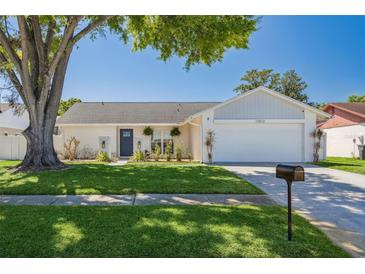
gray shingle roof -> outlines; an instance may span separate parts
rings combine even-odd
[[[68,124],[103,124],[144,123],[181,123],[190,116],[218,104],[218,102],[103,102],[82,102],[74,105],[61,117],[57,120],[57,125]]]

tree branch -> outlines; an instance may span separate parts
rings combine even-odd
[[[31,16],[31,20],[33,29],[34,39],[36,46],[38,57],[40,70],[41,74],[45,71],[45,65],[44,50],[44,46],[42,38],[41,29],[39,23],[38,16]]]
[[[0,43],[4,48],[14,64],[19,74],[21,73],[21,63],[20,59],[13,48],[12,48],[10,43],[2,29],[0,27]]]
[[[49,93],[48,103],[46,107],[46,111],[52,120],[56,120],[58,107],[61,99],[62,91],[64,83],[65,76],[69,59],[72,51],[72,47],[68,47],[70,48],[67,48],[59,63],[55,72],[55,74],[52,81],[52,86]],[[55,125],[51,125],[52,127]]]
[[[30,62],[30,74],[32,87],[38,96],[38,90],[39,68],[39,64],[40,62],[39,57],[36,46],[36,42],[34,38],[34,32],[33,28],[30,28],[31,22],[31,20],[26,20],[26,18],[24,18],[24,22],[25,30],[27,36],[26,43],[29,53],[28,58]]]
[[[64,33],[63,38],[58,49],[53,58],[50,65],[48,73],[49,76],[53,75],[56,68],[61,57],[68,45],[73,35],[74,31],[77,26],[77,25],[82,18],[82,16],[74,16],[76,17],[71,17],[69,25],[66,27]]]
[[[13,84],[19,94],[24,102],[26,103],[26,100],[23,92],[23,88],[16,74],[11,68],[7,67],[5,70],[10,80]],[[9,64],[8,60],[6,58],[3,54],[4,53],[0,53],[0,62],[2,62],[6,64]]]
[[[19,28],[21,39],[21,44],[22,54],[21,65],[22,69],[20,74],[21,76],[22,81],[24,90],[26,91],[25,94],[30,104],[31,105],[35,103],[35,97],[33,91],[33,86],[30,77],[28,65],[29,57],[29,50],[28,46],[29,42],[28,39],[29,39],[26,28],[26,24],[25,17],[23,16],[17,16],[17,17]]]
[[[100,16],[98,19],[92,22],[79,32],[72,38],[71,43],[73,45],[76,43],[83,37],[93,30],[101,25],[109,19],[113,17],[114,16]]]
[[[44,45],[44,55],[48,58],[48,52],[51,45],[52,41],[55,31],[56,21],[51,21],[50,23],[49,21],[47,33]],[[48,63],[48,59],[46,60]]]

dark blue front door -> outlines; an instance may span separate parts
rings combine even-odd
[[[120,129],[120,156],[131,156],[133,153],[133,129]]]

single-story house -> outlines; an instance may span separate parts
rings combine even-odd
[[[358,157],[359,155],[358,147],[361,143],[361,139],[365,137],[365,103],[331,103],[325,106],[324,111],[332,115],[332,117],[324,123],[319,126],[326,134],[326,148],[328,156],[349,157]]]
[[[5,103],[0,103],[0,136],[14,135],[18,135],[29,125],[29,121],[28,112],[26,111],[22,111],[19,113],[15,112],[14,109],[9,106],[9,104]]]
[[[57,121],[58,130],[65,141],[74,135],[80,142],[80,152],[98,151],[103,150],[115,157],[129,157],[138,149],[150,151],[158,144],[164,154],[167,142],[171,140],[174,147],[178,144],[183,145],[186,151],[190,152],[195,160],[205,162],[209,161],[205,144],[207,130],[213,130],[215,134],[215,142],[213,148],[213,162],[307,162],[313,160],[313,153],[314,139],[311,134],[316,128],[317,120],[329,118],[329,114],[279,93],[263,87],[259,87],[223,102],[84,102],[75,104],[61,117]],[[181,134],[177,137],[171,137],[170,130],[176,127],[179,129]],[[143,134],[144,128],[150,126],[153,130],[153,136],[147,136]]]

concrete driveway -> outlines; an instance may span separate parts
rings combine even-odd
[[[365,257],[365,176],[357,174],[325,168],[307,164],[302,164],[305,168],[305,172],[306,178],[305,182],[297,182],[293,184],[293,206],[297,212],[303,215],[327,234],[332,240],[357,257]],[[241,164],[228,164],[223,166],[229,170],[232,171],[266,192],[277,202],[283,205],[287,205],[287,190],[285,181],[275,178],[275,168],[276,164],[270,163],[265,164],[261,163],[243,163]]]

